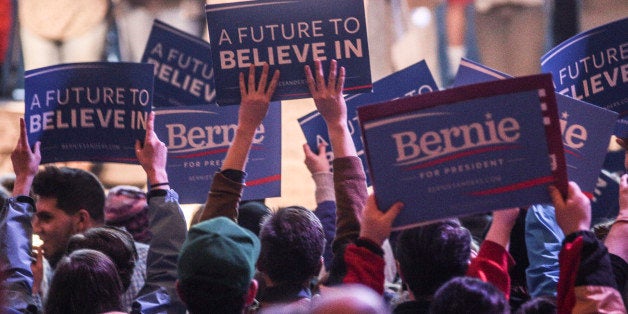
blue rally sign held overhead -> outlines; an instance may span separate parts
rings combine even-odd
[[[155,80],[154,101],[155,107],[166,107],[209,104],[215,102],[214,72],[211,58],[210,45],[202,39],[186,33],[158,20],[155,20],[141,62],[153,64]]]
[[[216,81],[217,101],[220,105],[237,104],[240,98],[238,76],[240,72],[246,71],[250,64],[261,65],[265,62],[270,63],[271,71],[278,69],[282,72],[273,100],[284,100],[310,97],[304,72],[304,65],[313,65],[314,60],[322,60],[325,67],[331,59],[337,59],[339,66],[344,66],[349,74],[346,78],[344,92],[349,93],[359,93],[370,92],[372,87],[369,58],[366,22],[363,0],[285,0],[281,1],[256,1],[206,5],[206,13]]]
[[[76,161],[137,163],[134,149],[135,139],[144,140],[147,116],[151,110],[153,97],[153,66],[148,64],[134,63],[113,63],[97,62],[86,63],[62,64],[26,71],[25,76],[25,120],[30,144],[41,141],[42,163]]]
[[[220,107],[214,104],[202,106],[189,106],[173,108],[160,108],[155,110],[155,132],[168,148],[167,170],[170,184],[179,192],[181,203],[205,203],[214,174],[220,170],[228,149],[233,140],[237,126],[239,106],[230,106]],[[246,188],[243,193],[243,200],[249,200],[280,196],[281,184],[281,112],[280,103],[272,101],[266,116],[254,136],[246,167]]]
[[[359,107],[358,114],[364,136],[364,142],[379,209],[386,210],[398,200],[406,205],[393,223],[394,229],[408,228],[424,222],[504,208],[523,206],[536,202],[549,202],[548,185],[553,184],[566,196],[567,178],[554,92],[549,74],[477,84]]]

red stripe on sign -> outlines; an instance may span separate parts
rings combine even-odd
[[[554,176],[545,176],[547,177],[542,177],[509,185],[487,190],[474,192],[470,193],[471,195],[476,196],[484,196],[504,193],[524,189],[554,181]]]

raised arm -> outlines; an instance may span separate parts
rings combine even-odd
[[[326,242],[325,243],[325,248],[323,253],[325,270],[329,271],[332,262],[333,256],[331,244],[335,237],[336,229],[335,223],[336,217],[336,204],[333,178],[326,152],[326,143],[321,143],[318,147],[318,154],[312,151],[306,142],[303,146],[305,157],[304,163],[311,174],[315,184],[315,197],[317,205],[314,213],[320,220],[324,230]]]
[[[22,312],[26,312],[27,307],[35,302],[32,297],[33,275],[31,268],[31,244],[32,230],[31,219],[34,212],[34,202],[32,198],[28,197],[33,179],[37,172],[41,159],[39,142],[37,142],[32,150],[28,143],[27,133],[24,120],[20,118],[20,136],[17,144],[11,156],[12,163],[16,176],[13,197],[7,200],[0,211],[0,237],[3,243],[0,247],[0,265],[6,269],[4,281],[4,287],[8,296],[5,301],[5,308]]]
[[[205,206],[200,219],[202,221],[221,216],[227,217],[233,220],[237,220],[237,211],[244,184],[246,161],[257,129],[266,115],[270,101],[275,90],[279,79],[279,70],[275,71],[269,83],[268,81],[269,65],[265,63],[262,70],[259,83],[255,84],[255,65],[250,66],[247,81],[244,74],[240,72],[239,81],[241,96],[241,103],[238,115],[238,126],[232,143],[228,150],[220,172],[215,174]]]
[[[342,66],[337,72],[337,64],[335,60],[331,60],[327,80],[323,74],[321,60],[316,60],[314,75],[309,66],[305,67],[306,79],[317,109],[326,122],[334,156],[333,164],[334,172],[334,183],[337,207],[336,237],[332,245],[335,258],[342,255],[345,246],[358,238],[360,230],[359,220],[368,196],[366,185],[366,177],[360,160],[357,156],[357,152],[348,128],[346,104],[342,94],[345,76],[345,70]]]
[[[176,192],[170,189],[166,170],[167,152],[166,146],[157,136],[154,131],[155,114],[152,112],[148,115],[145,138],[143,144],[137,141],[135,146],[136,156],[140,164],[146,173],[150,189],[148,193],[149,217],[149,229],[152,235],[149,246],[146,269],[146,282],[138,296],[140,302],[151,295],[165,289],[170,297],[169,309],[183,308],[182,304],[178,299],[175,288],[175,282],[177,278],[177,260],[180,249],[185,239],[187,231],[187,225],[178,201],[178,196]]]
[[[509,275],[509,270],[514,264],[514,260],[508,252],[511,232],[516,222],[519,212],[519,208],[511,208],[493,212],[493,219],[485,238],[481,246],[477,257],[473,259],[467,272],[468,276],[476,277],[486,282],[490,282],[503,292],[508,300],[510,295],[511,279]]]
[[[41,160],[40,145],[40,141],[36,142],[32,150],[29,145],[24,118],[20,118],[20,134],[17,145],[11,155],[12,164],[16,176],[13,191],[13,196],[21,196],[19,195],[29,196],[33,180],[38,171]]]
[[[361,222],[360,236],[353,243],[348,245],[344,254],[344,259],[347,266],[347,274],[343,279],[343,283],[359,283],[368,286],[383,295],[385,275],[384,272],[385,262],[383,257],[384,253],[381,247],[384,242],[389,236],[391,232],[391,227],[394,220],[403,208],[403,204],[400,202],[395,203],[384,213],[377,206],[375,196],[373,193],[368,199]]]
[[[621,295],[617,289],[615,278],[613,274],[610,258],[606,248],[589,229],[591,222],[591,212],[590,201],[581,191],[577,184],[573,182],[569,182],[567,199],[563,199],[560,193],[555,187],[551,187],[550,191],[556,212],[556,221],[566,236],[559,257],[560,271],[557,289],[557,305],[558,313],[621,313],[625,311]]]

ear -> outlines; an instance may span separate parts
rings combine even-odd
[[[75,233],[82,233],[93,226],[92,220],[91,217],[88,212],[84,209],[81,209],[73,215],[74,221],[74,229]]]
[[[252,279],[249,286],[248,290],[245,295],[244,298],[245,298],[244,303],[245,307],[247,307],[253,303],[255,299],[258,289],[258,284],[257,280],[253,279]]]

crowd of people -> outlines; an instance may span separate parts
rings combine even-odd
[[[628,272],[628,174],[621,177],[619,199],[620,211],[603,240],[591,231],[591,202],[572,181],[566,198],[555,188],[549,190],[553,203],[493,211],[487,231],[474,236],[457,217],[391,233],[391,224],[399,212],[421,205],[397,203],[384,211],[377,207],[376,193],[368,194],[365,174],[347,125],[347,109],[342,93],[346,72],[332,59],[326,75],[320,61],[305,67],[305,76],[312,98],[326,123],[334,156],[331,169],[322,145],[316,152],[304,144],[305,162],[316,184],[317,208],[313,211],[297,205],[269,211],[257,208],[253,224],[245,213],[241,198],[246,185],[246,162],[255,132],[265,116],[280,75],[265,64],[257,80],[255,66],[239,76],[241,96],[237,131],[219,172],[215,172],[206,202],[188,231],[176,192],[170,188],[166,170],[167,148],[154,132],[154,114],[149,115],[144,141],[136,141],[136,156],[147,176],[148,192],[130,188],[113,189],[106,198],[103,186],[93,174],[84,170],[52,166],[40,167],[39,143],[29,147],[24,119],[20,121],[21,135],[11,157],[15,174],[11,195],[5,195],[0,220],[3,310],[12,313],[302,313],[625,313],[626,279]],[[516,245],[517,254],[508,253],[515,238],[524,238],[531,250]],[[517,263],[529,263],[523,279],[511,271]],[[44,242],[33,254],[31,239],[35,232]],[[247,220],[249,228],[239,224]],[[391,248],[394,254],[384,254]]]

